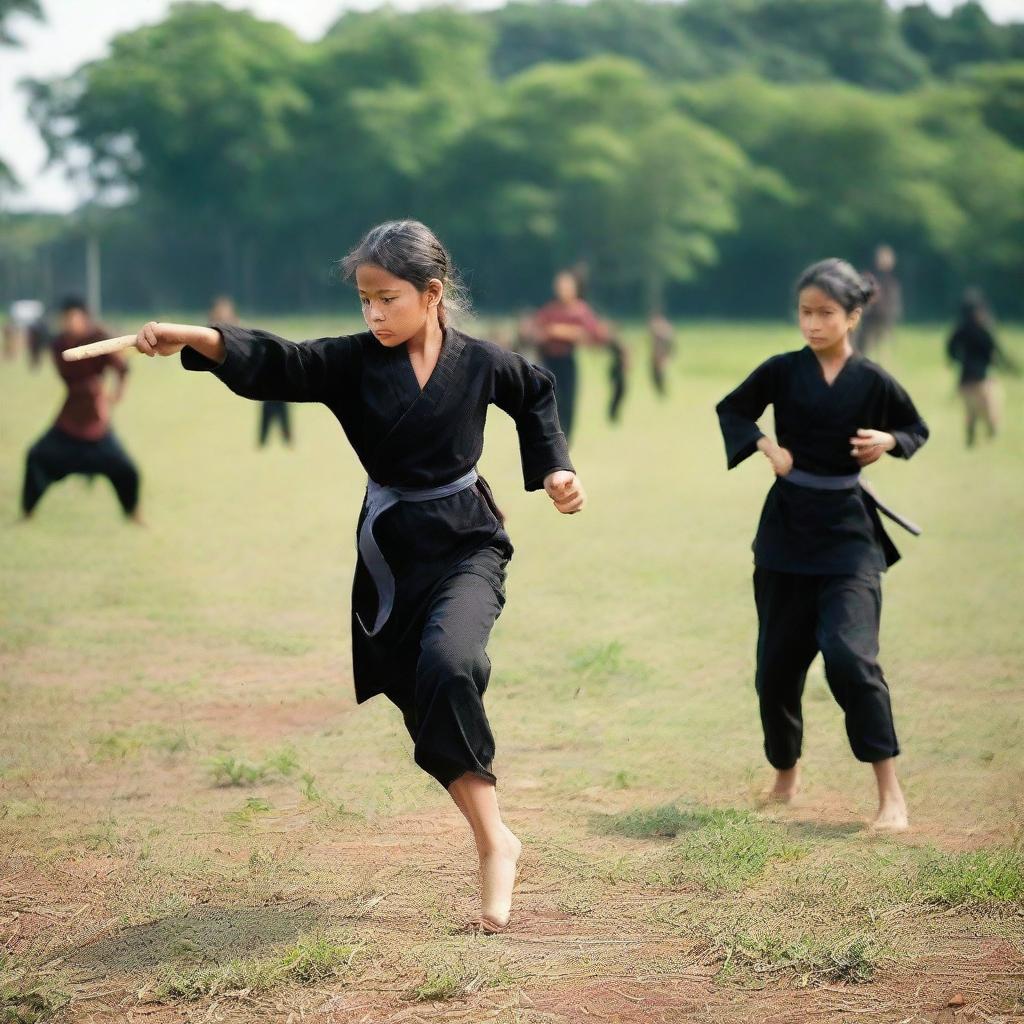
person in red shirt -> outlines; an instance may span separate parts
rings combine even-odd
[[[49,485],[71,474],[106,476],[111,482],[126,516],[138,524],[139,474],[135,464],[121,445],[110,426],[110,407],[122,398],[128,368],[124,357],[118,353],[67,363],[62,357],[63,350],[107,338],[109,334],[93,321],[84,302],[70,297],[61,305],[61,331],[53,342],[52,349],[57,368],[67,388],[67,396],[54,424],[28,451],[22,496],[22,514],[29,519]],[[108,394],[104,378],[109,369],[118,376],[114,391]]]
[[[582,344],[604,344],[607,338],[605,329],[590,307],[579,295],[579,280],[572,271],[563,270],[556,275],[553,286],[554,299],[538,310],[533,319],[534,332],[537,338],[541,364],[554,375],[556,402],[560,424],[566,438],[570,437],[573,424],[577,386],[576,346]]]

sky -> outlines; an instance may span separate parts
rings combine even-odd
[[[57,169],[44,170],[46,150],[35,128],[27,116],[25,98],[16,85],[23,77],[53,77],[69,73],[84,62],[104,55],[109,40],[117,33],[162,20],[172,0],[135,0],[121,5],[105,0],[42,0],[47,22],[39,23],[20,16],[12,18],[8,26],[23,45],[18,48],[0,48],[0,154],[15,172],[25,189],[7,202],[13,208],[66,211],[75,207],[83,196]],[[367,9],[380,5],[374,0],[220,0],[225,7],[249,10],[261,17],[283,22],[305,39],[316,39],[346,9]],[[1024,0],[983,0],[983,4],[994,21],[1024,20]],[[498,6],[502,0],[464,0],[463,6],[474,9]],[[392,0],[391,6],[406,10],[424,5],[421,0]],[[931,0],[931,7],[947,13],[956,4],[956,0]],[[893,0],[894,6],[903,6],[906,1]]]

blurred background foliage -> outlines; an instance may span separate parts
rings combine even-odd
[[[544,299],[554,269],[583,260],[590,268],[594,299],[606,309],[632,315],[664,301],[674,315],[754,317],[778,313],[799,266],[832,253],[867,266],[877,242],[895,246],[911,317],[945,318],[965,283],[982,284],[1004,316],[1024,316],[1024,24],[994,24],[978,3],[964,3],[946,17],[919,3],[895,12],[881,0],[691,0],[679,4],[600,0],[584,5],[547,0],[474,13],[451,8],[343,14],[318,42],[304,42],[284,26],[210,3],[179,3],[162,22],[116,36],[107,55],[58,80],[25,82],[26,98],[54,159],[88,184],[93,199],[72,216],[0,212],[0,299],[81,289],[83,237],[91,233],[102,242],[105,306],[124,310],[202,308],[218,291],[234,294],[245,311],[324,310],[348,301],[333,272],[334,264],[371,223],[402,215],[424,219],[447,241],[482,309],[509,311]],[[11,11],[42,14],[33,0],[0,0],[0,26]],[[0,170],[0,198],[17,185]]]

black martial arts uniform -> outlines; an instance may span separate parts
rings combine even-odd
[[[806,673],[816,653],[822,652],[828,684],[845,714],[846,730],[856,758],[873,763],[899,754],[886,682],[877,661],[881,597],[880,574],[900,556],[883,528],[875,500],[855,479],[860,467],[850,453],[850,439],[860,427],[885,431],[896,437],[895,457],[909,458],[928,438],[928,430],[905,391],[885,370],[858,354],[852,355],[831,385],[827,384],[815,353],[807,347],[768,359],[717,406],[730,469],[754,453],[762,434],[756,422],[769,404],[773,405],[778,444],[792,452],[795,478],[802,479],[804,486],[778,477],[767,496],[754,544],[754,589],[759,621],[756,676],[767,759],[777,769],[790,769],[800,756],[802,739],[801,700]]]
[[[555,407],[551,376],[515,354],[447,328],[437,365],[421,391],[405,345],[385,348],[369,332],[296,344],[262,331],[216,323],[225,343],[226,357],[220,367],[188,347],[181,357],[186,369],[209,369],[234,392],[249,399],[323,403],[334,413],[370,479],[357,530],[359,552],[352,594],[352,648],[357,702],[383,692],[400,708],[415,745],[415,761],[445,787],[467,771],[493,781],[494,743],[481,700],[491,671],[485,643],[504,602],[505,566],[514,551],[489,489],[482,478],[442,498],[401,500],[382,513],[370,532],[394,579],[392,605],[380,624],[378,612],[385,610],[380,574],[367,563],[364,526],[371,511],[371,490],[438,488],[471,474],[481,454],[487,406],[496,404],[513,418],[518,432],[526,490],[539,490],[550,471],[573,470]]]

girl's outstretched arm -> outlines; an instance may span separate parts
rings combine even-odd
[[[225,345],[219,332],[212,328],[208,327],[151,321],[144,325],[136,336],[136,348],[142,353],[151,357],[158,355],[165,356],[177,354],[187,345],[210,361],[218,365],[223,364],[225,357]]]
[[[359,343],[354,337],[325,338],[303,343],[289,342],[269,332],[224,324],[211,327],[151,322],[143,327],[136,338],[136,347],[146,355],[170,355],[180,352],[182,364],[187,370],[209,370],[235,393],[248,399],[300,402],[335,400],[342,389],[352,383],[359,354]]]

